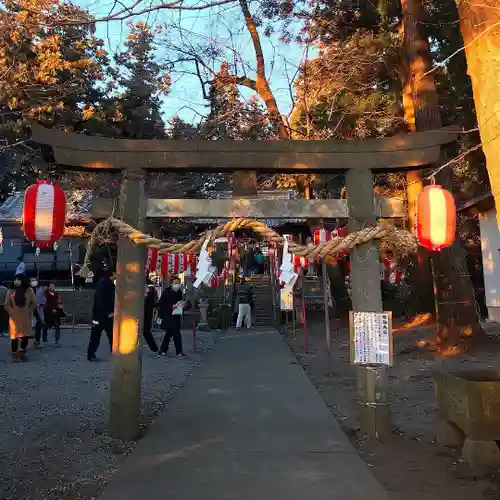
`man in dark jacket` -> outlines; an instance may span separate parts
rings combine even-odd
[[[182,309],[184,304],[183,300],[183,295],[181,289],[181,283],[179,278],[173,278],[169,287],[165,289],[160,298],[158,308],[162,326],[165,330],[165,334],[162,341],[158,354],[160,356],[167,356],[167,353],[171,338],[173,337],[174,344],[176,351],[177,358],[184,358],[186,357],[183,351],[181,329]]]
[[[153,321],[154,307],[156,306],[157,298],[156,291],[153,284],[151,280],[147,280],[146,290],[145,290],[144,313],[144,318],[143,335],[149,347],[152,352],[158,352],[158,347],[152,332]]]
[[[254,252],[252,246],[251,247],[250,244],[246,250],[244,260],[244,277],[248,277],[251,275],[255,265],[255,261]]]
[[[115,299],[115,285],[111,279],[109,271],[105,271],[102,276],[95,289],[93,305],[93,316],[87,355],[88,361],[95,361],[97,352],[100,342],[102,331],[104,330],[108,338],[111,350],[112,350],[113,330],[114,301]]]

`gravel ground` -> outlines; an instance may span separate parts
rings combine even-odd
[[[392,500],[454,500],[464,498],[471,500],[500,499],[500,475],[475,479],[460,457],[460,450],[439,447],[434,441],[436,425],[437,403],[432,376],[434,370],[442,368],[452,370],[480,368],[500,369],[500,337],[474,351],[452,357],[444,358],[435,353],[416,351],[410,348],[416,341],[432,337],[435,328],[421,328],[396,334],[394,340],[395,364],[389,371],[389,388],[391,400],[394,434],[384,442],[368,443],[361,438],[358,426],[357,388],[355,368],[349,364],[349,339],[347,329],[333,321],[332,349],[330,357],[325,351],[324,324],[313,324],[309,326],[309,352],[305,354],[301,331],[294,339],[289,332],[286,337],[293,352],[356,448],[375,476],[387,489]]]
[[[36,352],[30,344],[28,353],[29,361],[25,363],[11,363],[9,338],[0,338],[0,437],[0,500],[70,500],[95,498],[125,456],[133,449],[133,445],[108,438],[106,431],[109,379],[111,365],[107,341],[104,333],[98,355],[103,360],[99,363],[90,363],[85,359],[89,330],[77,328],[73,334],[69,329],[62,332],[63,347],[48,346]],[[142,415],[143,431],[165,405],[171,396],[194,370],[207,350],[213,345],[214,335],[210,333],[199,333],[197,339],[197,353],[192,352],[191,333],[187,330],[184,334],[187,360],[178,360],[174,358],[159,358],[143,346],[143,394]]]

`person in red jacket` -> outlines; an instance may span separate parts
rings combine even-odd
[[[43,338],[43,342],[47,342],[48,330],[53,328],[55,331],[55,342],[56,346],[61,346],[60,337],[60,325],[62,313],[62,304],[59,295],[56,291],[54,282],[50,282],[45,293],[46,302],[44,308],[44,319]]]

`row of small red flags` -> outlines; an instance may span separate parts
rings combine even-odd
[[[159,269],[163,277],[170,277],[175,276],[190,269],[193,275],[196,273],[196,255],[190,253],[182,254],[164,253],[160,255],[158,249],[152,248],[147,248],[146,261],[146,269],[150,272],[154,272]]]

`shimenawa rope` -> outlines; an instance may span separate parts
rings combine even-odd
[[[95,227],[89,240],[83,267],[88,268],[93,249],[99,238],[113,230],[127,237],[136,244],[151,248],[157,248],[160,253],[197,253],[207,239],[211,242],[220,237],[225,236],[239,229],[246,228],[260,235],[268,241],[283,245],[284,238],[262,222],[251,219],[240,218],[229,221],[203,233],[195,240],[185,243],[168,243],[144,233],[121,220],[116,218],[109,218]],[[344,237],[335,237],[327,242],[312,246],[305,246],[289,241],[289,251],[296,255],[306,257],[321,257],[352,249],[359,245],[375,240],[381,241],[402,252],[414,252],[417,248],[417,240],[410,232],[387,225],[379,224],[355,231]]]

